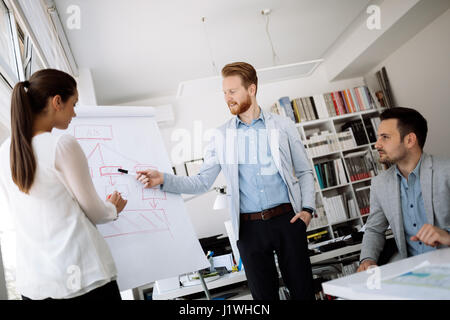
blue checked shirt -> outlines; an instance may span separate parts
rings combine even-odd
[[[239,160],[238,172],[239,176],[240,204],[240,213],[246,213],[259,212],[263,210],[275,207],[281,204],[290,202],[287,187],[283,181],[276,167],[271,154],[263,113],[260,111],[260,116],[248,125],[236,117],[237,125],[238,152]]]

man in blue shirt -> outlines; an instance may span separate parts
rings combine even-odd
[[[151,170],[138,172],[138,178],[148,189],[159,184],[163,191],[179,193],[199,193],[208,191],[221,170],[227,181],[227,194],[229,198],[229,207],[233,228],[249,285],[253,298],[259,300],[278,300],[279,280],[274,257],[276,251],[281,274],[292,299],[314,299],[311,265],[309,260],[306,233],[306,229],[311,220],[315,205],[314,180],[312,170],[295,124],[289,118],[264,112],[258,105],[256,100],[257,86],[257,77],[255,69],[247,63],[237,62],[225,66],[222,71],[224,98],[232,115],[236,116],[217,129],[218,135],[208,146],[200,173],[191,177],[182,177]]]
[[[385,110],[380,116],[381,122],[378,129],[378,138],[375,147],[379,153],[381,162],[392,164],[391,168],[372,179],[371,194],[371,212],[367,222],[360,256],[361,264],[358,271],[363,271],[376,264],[385,242],[384,233],[389,225],[391,226],[399,252],[400,258],[418,255],[441,247],[450,245],[450,202],[450,160],[426,154],[423,150],[427,134],[427,122],[420,113],[413,109],[397,107]]]

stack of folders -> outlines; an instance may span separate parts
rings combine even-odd
[[[343,163],[341,158],[337,159],[315,164],[314,166],[319,184],[321,189],[323,189],[331,187],[345,184],[349,182],[346,175]]]
[[[373,109],[378,106],[374,98],[374,94],[365,86],[360,86],[352,88],[337,91],[292,99],[288,97],[282,97],[275,103],[271,106],[271,112],[285,116],[297,123],[336,116],[351,113]]]
[[[368,150],[358,152],[350,153],[344,156],[349,173],[350,179],[352,182],[373,177],[375,174],[374,164],[371,157],[371,152]]]

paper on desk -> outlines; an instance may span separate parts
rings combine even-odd
[[[353,291],[364,294],[371,299],[402,299],[441,300],[450,300],[450,264],[431,265],[427,260],[406,272],[393,276],[379,282],[379,286],[368,285],[369,279],[366,284],[362,284],[351,286]],[[373,273],[370,277],[376,277],[375,273]]]
[[[449,297],[450,299],[450,264],[444,264],[440,265],[429,265],[420,267],[408,272],[384,281],[381,283],[389,284],[407,286],[419,288],[423,287],[427,288],[442,289],[448,290]]]
[[[212,257],[214,268],[219,267],[226,267],[227,270],[231,272],[232,271],[233,261],[233,260],[231,252],[230,254],[221,255],[221,256]]]

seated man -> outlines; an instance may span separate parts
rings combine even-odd
[[[363,271],[376,264],[385,243],[385,232],[390,224],[394,235],[400,258],[418,255],[442,247],[450,245],[450,160],[426,154],[423,150],[427,134],[427,122],[420,113],[413,109],[397,107],[385,110],[380,116],[381,120],[378,130],[378,138],[375,147],[379,153],[381,162],[393,164],[389,169],[372,179],[370,198],[371,213],[367,221],[361,251],[359,272]]]

